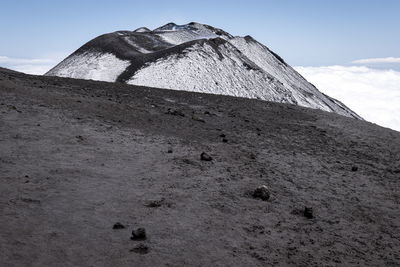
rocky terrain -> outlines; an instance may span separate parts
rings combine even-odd
[[[366,122],[323,111],[258,100],[143,87],[122,84],[53,77],[32,76],[0,69],[0,266],[400,266],[400,133]]]

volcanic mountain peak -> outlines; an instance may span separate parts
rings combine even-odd
[[[139,28],[134,31],[120,31],[102,35],[88,42],[47,73],[46,75],[117,82],[163,88],[190,91],[238,96],[299,105],[306,107],[319,109],[361,119],[359,116],[338,101],[323,94],[286,63],[281,57],[250,36],[236,37],[220,29],[208,25],[193,22],[183,25],[169,23],[152,31],[144,27]]]
[[[151,30],[146,27],[141,27],[137,29],[133,32],[141,33],[139,32],[151,32]]]

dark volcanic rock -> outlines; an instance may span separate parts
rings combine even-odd
[[[192,116],[192,119],[196,121],[203,122],[204,124],[205,120],[201,117],[195,116]]]
[[[168,109],[168,112],[167,110],[166,114],[170,114],[171,115],[185,117],[185,114],[180,110],[174,110]]]
[[[140,244],[136,246],[129,251],[134,252],[140,254],[145,254],[149,253],[150,249],[147,245],[143,244]]]
[[[213,160],[211,156],[204,152],[202,152],[200,156],[201,160],[206,161],[211,161]]]
[[[113,229],[123,229],[126,227],[124,225],[118,222],[113,225]]]
[[[252,195],[254,198],[258,198],[264,201],[267,201],[270,197],[270,192],[267,186],[263,185],[258,187],[257,187],[252,194]]]
[[[168,203],[166,203],[164,198],[162,198],[158,200],[153,200],[148,202],[148,203],[145,204],[146,207],[155,208],[157,208],[163,206],[164,204],[168,206]]]
[[[132,231],[131,241],[132,240],[143,240],[147,239],[146,232],[145,228],[137,228],[137,229]]]
[[[312,219],[314,216],[313,212],[313,208],[311,207],[305,207],[304,210],[304,216],[309,219]]]

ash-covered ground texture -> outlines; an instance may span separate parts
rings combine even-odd
[[[259,99],[283,103],[289,103],[311,108],[318,109],[360,119],[360,117],[339,101],[323,94],[313,85],[308,82],[279,56],[267,47],[257,41],[250,36],[241,37],[232,35],[220,29],[207,25],[193,22],[185,25],[177,25],[173,23],[169,23],[152,31],[144,27],[133,31],[119,31],[102,35],[88,42],[47,73],[48,76],[54,76],[127,83],[128,84],[189,91],[227,95]]]
[[[400,133],[360,120],[353,119],[332,113],[285,104],[249,99],[55,77],[31,76],[1,69],[0,77],[0,266],[400,266],[400,192]]]

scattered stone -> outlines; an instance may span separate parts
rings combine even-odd
[[[77,138],[77,139],[81,141],[85,140],[84,139],[81,135],[79,135],[75,137]]]
[[[205,120],[203,118],[195,116],[192,116],[192,118],[193,120],[205,123]]]
[[[222,133],[222,134],[219,135],[220,137],[225,138],[226,136],[226,135]]]
[[[200,160],[207,161],[212,161],[212,157],[206,153],[204,152],[202,152],[200,158],[202,159]]]
[[[304,216],[309,219],[312,219],[314,217],[313,212],[313,208],[311,207],[305,207],[304,210]]]
[[[227,143],[228,141],[228,139],[224,138],[223,137],[222,142]]]
[[[183,163],[192,165],[196,165],[198,164],[194,161],[186,158],[182,160]]]
[[[40,200],[28,198],[21,198],[21,201],[28,203],[40,204],[41,202]]]
[[[264,201],[267,201],[270,197],[270,193],[268,187],[264,185],[257,187],[254,191],[252,195],[255,198],[259,198]]]
[[[119,222],[118,222],[113,225],[113,229],[123,229],[126,227],[124,225]]]
[[[134,252],[140,254],[147,254],[150,250],[150,249],[147,245],[143,244],[140,244],[130,250],[130,252]]]
[[[153,200],[149,202],[146,204],[145,205],[146,207],[155,208],[161,207],[161,206],[165,204],[165,200],[166,199],[162,198],[158,200]]]
[[[182,111],[178,110],[174,110],[168,109],[169,110],[165,113],[168,114],[176,116],[180,116],[184,117],[185,115]]]
[[[132,231],[131,241],[132,240],[145,240],[147,238],[146,235],[146,230],[143,228],[137,228],[137,229]]]
[[[358,171],[358,167],[357,166],[353,166],[351,170],[353,172],[354,172]]]
[[[172,148],[168,148],[167,154],[168,153],[173,153],[173,152]]]

